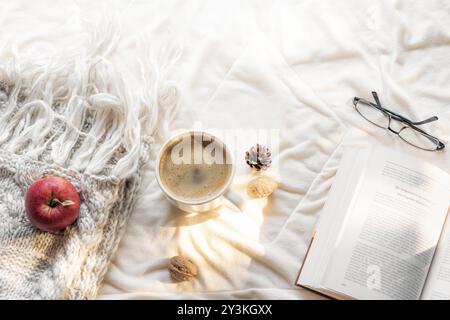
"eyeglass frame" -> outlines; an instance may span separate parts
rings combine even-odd
[[[437,138],[427,133],[421,129],[416,126],[432,122],[438,120],[438,116],[433,116],[424,120],[420,121],[414,122],[398,114],[383,107],[382,106],[376,92],[372,92],[376,104],[364,99],[355,96],[353,100],[353,104],[356,110],[364,119],[378,127],[388,130],[400,136],[401,139],[407,143],[417,148],[427,151],[439,151],[445,149],[445,144]],[[431,141],[436,144],[436,149],[432,150],[419,147],[404,139],[400,134],[401,131],[408,127],[418,132]],[[387,128],[381,126],[373,122],[368,119],[358,110],[357,105],[360,102],[369,106],[377,109],[390,119],[389,120]],[[392,119],[396,120],[407,125],[402,127],[399,131],[395,131],[391,126]]]

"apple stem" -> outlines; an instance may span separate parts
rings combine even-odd
[[[60,205],[65,206],[73,205],[74,203],[74,202],[70,200],[66,200],[62,202],[58,199],[56,198],[52,198],[49,203],[49,206],[53,208],[54,208]]]

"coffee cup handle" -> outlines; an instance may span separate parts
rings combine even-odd
[[[231,189],[229,189],[225,192],[224,196],[227,200],[233,204],[241,211],[243,211],[244,206],[245,202],[245,199],[243,195]]]

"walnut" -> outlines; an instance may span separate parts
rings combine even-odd
[[[198,272],[197,267],[192,261],[182,256],[175,256],[170,259],[169,264],[169,271],[171,276],[173,280],[178,281],[186,281],[190,280],[196,276]]]
[[[264,175],[256,178],[249,182],[248,186],[247,187],[247,192],[250,197],[255,198],[260,198],[267,197],[273,193],[276,189],[278,187],[278,183],[273,179],[268,176]]]

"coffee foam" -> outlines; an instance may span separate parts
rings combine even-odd
[[[183,201],[194,202],[198,202],[205,201],[212,198],[219,193],[228,182],[232,171],[232,165],[225,163],[226,154],[224,145],[216,140],[208,141],[201,141],[202,136],[191,134],[190,140],[191,142],[187,151],[188,153],[190,148],[190,161],[187,163],[174,163],[172,156],[173,149],[181,143],[181,138],[166,147],[161,157],[159,168],[161,180],[167,190],[176,198]],[[194,155],[194,142],[200,142],[200,149],[202,151],[209,147],[214,147],[216,153],[219,152],[219,156],[215,158],[220,160],[212,163],[208,159],[204,159],[199,162],[199,157]],[[185,150],[175,156],[180,156]]]

